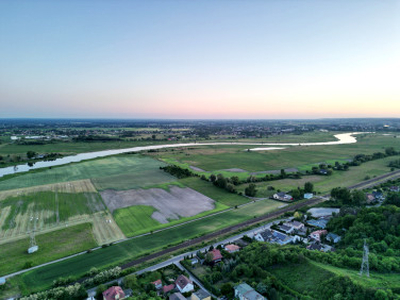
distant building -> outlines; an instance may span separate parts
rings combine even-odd
[[[286,233],[290,233],[295,229],[291,228],[293,227],[287,226],[283,224],[284,225],[280,225],[279,224],[278,229]]]
[[[310,199],[314,197],[314,194],[312,193],[305,193],[304,195],[304,199]]]
[[[369,204],[375,201],[375,197],[371,194],[366,194],[366,200],[367,204]]]
[[[294,198],[290,195],[283,192],[278,192],[273,195],[273,199],[279,200],[282,201],[292,201],[293,199]]]
[[[256,234],[254,238],[258,241],[263,242],[267,242],[273,239],[273,234],[271,230],[269,229],[266,230],[260,233]]]
[[[117,286],[113,286],[111,287],[102,293],[103,295],[103,300],[112,300],[123,299],[125,298],[125,294],[121,287]]]
[[[266,298],[264,297],[253,289],[253,288],[246,283],[242,283],[237,286],[234,287],[235,294],[235,298],[237,298],[240,300],[265,300]]]
[[[176,286],[181,293],[184,293],[189,292],[194,290],[194,286],[192,281],[185,276],[183,275],[179,275],[175,283]]]

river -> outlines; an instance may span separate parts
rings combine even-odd
[[[11,174],[26,172],[30,170],[55,166],[65,165],[71,163],[97,158],[132,152],[137,152],[149,150],[154,150],[168,148],[202,146],[219,145],[232,145],[255,146],[311,146],[334,145],[357,143],[357,139],[353,135],[365,133],[366,132],[355,132],[351,133],[338,134],[333,137],[338,139],[337,141],[304,143],[254,143],[232,142],[221,142],[199,143],[185,143],[175,144],[159,145],[141,146],[123,149],[107,150],[77,154],[77,155],[68,156],[51,161],[43,161],[37,162],[31,167],[26,164],[13,167],[0,168],[0,177]],[[252,151],[258,151],[273,150],[269,147],[267,148],[257,148],[249,149]]]

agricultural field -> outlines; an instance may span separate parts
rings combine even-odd
[[[118,191],[108,190],[101,192],[103,198],[110,211],[114,214],[114,218],[126,236],[130,236],[146,232],[164,227],[163,224],[169,226],[183,222],[196,216],[199,217],[228,208],[228,207],[215,201],[192,189],[188,188],[184,188],[172,186],[167,190],[159,188]]]
[[[69,255],[90,249],[98,245],[92,233],[92,224],[88,223],[84,223],[82,224],[76,225],[42,234],[36,235],[36,241],[39,246],[39,251],[28,255],[27,250],[30,244],[30,239],[27,237],[8,243],[6,247],[2,246],[2,251],[0,251],[0,276],[7,274],[29,267],[41,264],[53,260]]]
[[[147,184],[152,185],[176,180],[174,177],[160,170],[159,167],[166,164],[148,157],[143,157],[133,154],[127,155],[121,155],[87,161],[46,169],[42,169],[18,174],[8,177],[0,178],[0,190],[18,189],[40,185],[44,185],[88,179],[92,179],[96,188],[100,190],[116,188],[125,189],[142,187]],[[126,180],[120,179],[126,175]]]
[[[154,251],[160,250],[166,247],[216,230],[248,220],[275,210],[283,204],[272,200],[263,200],[245,206],[240,208],[202,219],[174,228],[129,240],[123,243],[116,244],[109,247],[100,249],[89,254],[73,258],[66,261],[43,267],[39,270],[35,270],[22,274],[18,279],[21,289],[26,292],[30,292],[49,287],[54,279],[59,277],[80,276],[87,272],[91,267],[104,268],[113,265],[131,260]]]

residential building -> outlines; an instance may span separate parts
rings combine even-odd
[[[341,239],[342,238],[338,235],[333,233],[329,233],[326,237],[327,240],[331,242],[336,243],[340,241]]]
[[[285,222],[283,225],[290,227],[291,227],[295,230],[297,231],[303,229],[305,227],[303,223],[296,221],[292,221],[290,222]]]
[[[156,289],[157,290],[162,288],[162,282],[159,278],[159,280],[157,280],[151,283],[153,284],[154,284],[154,285]]]
[[[400,191],[400,187],[398,186],[392,186],[388,189],[392,192],[399,192]]]
[[[290,234],[290,233],[295,229],[289,226],[287,226],[283,224],[284,225],[280,225],[279,224],[278,229],[286,233]]]
[[[177,292],[169,296],[169,300],[187,300],[181,293]]]
[[[212,255],[212,263],[214,264],[222,261],[223,257],[220,251],[221,250],[215,249],[212,250],[208,252],[208,253]]]
[[[321,241],[323,235],[326,235],[328,233],[327,230],[318,230],[313,232],[308,236],[312,239],[319,242]]]
[[[240,250],[240,247],[236,245],[232,244],[229,244],[224,247],[225,251],[229,252],[230,253],[234,253]]]
[[[294,198],[290,195],[283,192],[277,192],[279,193],[275,193],[273,196],[274,199],[284,201],[292,201],[293,199]]]
[[[172,284],[164,286],[162,288],[163,293],[165,294],[171,291],[175,288],[175,284]]]
[[[313,220],[308,220],[306,223],[311,226],[318,227],[324,229],[325,229],[327,224],[329,220],[327,219],[320,219],[316,220],[312,219]]]
[[[374,198],[373,194],[366,194],[366,200],[367,204],[369,204],[375,201],[375,196]]]
[[[201,289],[193,293],[192,294],[190,300],[211,300],[211,296],[203,290]]]
[[[117,286],[113,286],[111,287],[102,293],[103,297],[103,300],[112,300],[123,299],[125,298],[125,294],[121,287]]]
[[[267,299],[253,289],[252,287],[245,283],[243,283],[236,286],[234,288],[235,294],[235,298],[237,298],[240,300],[263,300]]]
[[[254,238],[258,241],[262,242],[266,242],[270,241],[273,237],[273,234],[271,230],[269,229],[266,230],[260,233],[256,234]]]
[[[183,275],[179,275],[175,283],[176,286],[181,293],[189,292],[194,290],[194,286],[192,281],[185,276]]]
[[[307,246],[306,248],[309,250],[314,250],[321,251],[323,247],[319,244],[321,243],[316,242],[318,243],[313,243]]]

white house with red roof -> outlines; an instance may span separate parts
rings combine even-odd
[[[103,300],[112,300],[123,299],[125,298],[125,294],[121,287],[117,286],[113,286],[111,287],[102,293],[103,297]]]
[[[308,236],[311,238],[319,242],[320,242],[323,235],[327,235],[327,230],[318,230],[313,232]]]
[[[194,290],[194,286],[192,281],[185,276],[183,275],[179,275],[175,282],[175,284],[178,289],[181,293],[184,293],[189,292]]]

